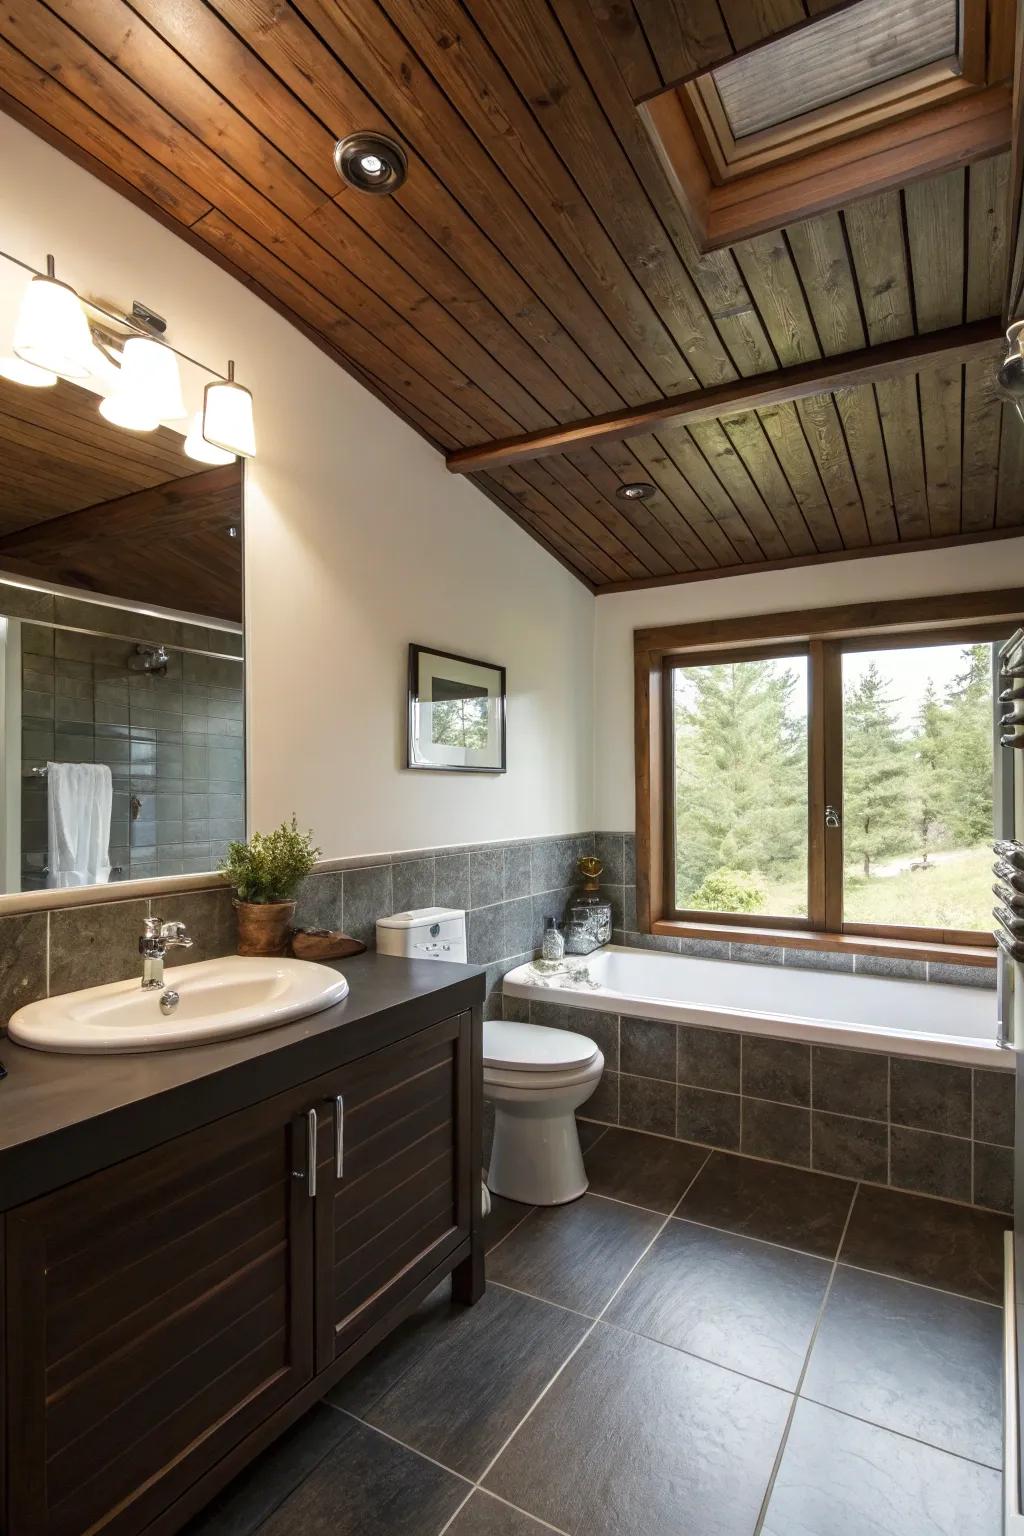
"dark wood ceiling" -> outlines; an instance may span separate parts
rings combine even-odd
[[[0,570],[112,596],[235,621],[242,618],[242,469],[240,463],[207,470],[183,454],[183,436],[165,426],[146,434],[128,433],[99,416],[97,396],[64,380],[47,389],[25,389],[0,377]]]
[[[9,0],[0,13],[0,104],[250,282],[444,452],[512,436],[1000,313],[1008,257],[1009,157],[1006,152],[702,256],[634,107],[639,98],[829,7],[829,0],[220,0]],[[992,360],[938,363],[913,374],[476,473],[475,483],[594,588],[953,537],[987,538],[1024,523],[1020,493],[1024,427],[994,396]],[[397,135],[411,154],[408,182],[394,198],[367,197],[340,186],[331,159],[335,139],[364,127]],[[658,493],[642,506],[616,500],[616,486],[638,478],[654,483]],[[989,0],[990,26],[1007,26],[1006,0]]]
[[[146,434],[129,433],[107,422],[98,412],[98,396],[63,379],[48,389],[26,389],[0,376],[0,541],[20,529],[123,495],[195,473],[198,465],[182,453],[184,437],[165,426]]]

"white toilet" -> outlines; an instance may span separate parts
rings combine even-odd
[[[580,1197],[589,1183],[583,1164],[574,1111],[594,1093],[604,1068],[604,1057],[593,1040],[573,1032],[526,1023],[494,1020],[483,1025],[484,1094],[495,1106],[494,1136],[487,1182],[491,1191],[514,1201],[534,1205],[558,1205]]]
[[[487,1182],[491,1191],[514,1201],[534,1205],[557,1205],[576,1199],[585,1192],[588,1183],[580,1149],[574,1111],[595,1092],[604,1068],[604,1057],[593,1040],[570,1031],[510,1021],[486,1021],[483,1026],[483,1092],[495,1109],[494,1137]],[[431,906],[399,913],[377,920],[378,952],[414,958],[466,961],[465,912]]]

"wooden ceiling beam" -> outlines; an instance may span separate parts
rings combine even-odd
[[[669,397],[641,406],[606,413],[569,425],[457,450],[447,455],[446,465],[451,473],[470,473],[580,449],[657,430],[668,423],[685,426],[916,372],[935,364],[961,363],[994,353],[1004,337],[999,319],[989,318],[752,376],[712,388]]]

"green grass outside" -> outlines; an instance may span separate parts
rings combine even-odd
[[[872,923],[991,931],[993,924],[991,913],[995,900],[991,892],[993,855],[990,844],[963,850],[944,850],[934,868],[865,879],[858,868],[848,866],[844,885],[844,920],[853,923]],[[806,912],[806,880],[802,878],[769,884],[764,911],[774,915],[798,915]]]

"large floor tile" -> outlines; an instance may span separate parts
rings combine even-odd
[[[825,1258],[835,1257],[855,1187],[850,1181],[716,1151],[687,1194],[677,1214],[691,1220],[801,1250]]]
[[[606,1320],[787,1390],[796,1387],[832,1267],[826,1260],[682,1221],[672,1220],[626,1283],[606,1315]]]
[[[985,1467],[803,1400],[798,1406],[761,1536],[1001,1536],[1000,1475]]]
[[[477,1479],[586,1331],[588,1321],[572,1312],[492,1284],[477,1305],[462,1311],[398,1381],[368,1410],[367,1422],[471,1479]]]
[[[946,1450],[995,1467],[1001,1464],[1001,1397],[1002,1311],[997,1307],[884,1276],[842,1267],[838,1268],[801,1392],[805,1397]]]
[[[346,1436],[262,1527],[260,1536],[398,1536],[436,1536],[464,1498],[468,1489],[466,1482],[356,1420],[348,1418]]]
[[[707,1158],[707,1149],[690,1144],[626,1129],[610,1128],[585,1156],[591,1192],[666,1214],[672,1211]]]
[[[534,1207],[509,1200],[504,1197],[491,1193],[491,1209],[484,1223],[484,1234],[486,1247],[488,1251],[504,1239],[512,1229],[529,1214]]]
[[[862,1186],[858,1194],[841,1255],[845,1262],[905,1279],[917,1281],[985,1301],[1001,1301],[1003,1280],[1003,1232],[1009,1220],[987,1212],[898,1191]]]
[[[559,1207],[538,1208],[493,1251],[488,1260],[488,1279],[593,1316],[602,1309],[662,1224],[661,1216],[589,1194],[572,1204]]]
[[[361,1416],[444,1335],[467,1309],[464,1304],[451,1300],[451,1281],[446,1278],[397,1329],[380,1343],[340,1382],[327,1394],[326,1401],[335,1406]]]
[[[348,1433],[349,1420],[333,1408],[319,1404],[277,1440],[223,1490],[184,1530],[181,1536],[251,1536],[313,1471],[318,1464]]]
[[[536,1520],[485,1491],[477,1490],[472,1496],[446,1532],[446,1536],[550,1536],[551,1527]]]
[[[588,1536],[751,1536],[792,1400],[785,1393],[635,1335],[599,1324],[531,1415],[485,1480],[488,1487],[562,1530]]]

